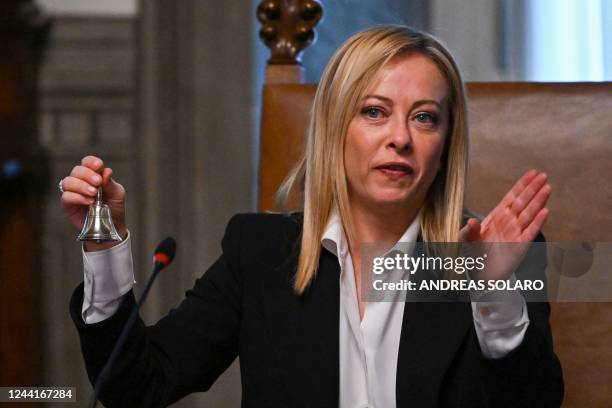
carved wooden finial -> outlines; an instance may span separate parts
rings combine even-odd
[[[323,10],[319,0],[262,0],[257,9],[257,18],[262,24],[260,31],[260,36],[271,51],[271,56],[267,64],[280,65],[301,65],[300,58],[301,52],[317,38],[314,28],[322,17]]]

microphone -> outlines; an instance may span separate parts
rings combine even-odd
[[[176,247],[176,242],[173,237],[168,237],[161,241],[158,245],[154,253],[154,270],[158,267],[158,272],[170,264],[173,260],[175,255]]]
[[[129,332],[137,319],[139,310],[146,299],[154,281],[161,270],[162,270],[173,261],[176,249],[176,243],[173,237],[168,237],[161,241],[158,245],[154,253],[153,259],[154,263],[152,273],[137,303],[133,309],[105,365],[97,378],[89,404],[89,408],[95,408],[97,404],[97,398],[113,366],[127,339]]]

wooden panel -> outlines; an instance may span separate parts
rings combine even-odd
[[[0,209],[2,216],[0,223],[0,319],[2,325],[0,332],[0,359],[2,366],[0,373],[0,386],[19,385],[36,385],[39,359],[38,338],[37,334],[42,323],[38,318],[37,303],[35,299],[37,292],[35,271],[37,264],[33,255],[37,253],[35,234],[28,215],[28,211],[22,206],[15,205],[10,207],[3,205]]]
[[[303,151],[307,131],[310,108],[316,87],[314,84],[288,84],[284,85],[265,85],[263,94],[260,167],[259,184],[259,209],[264,210],[275,210],[275,193],[284,178],[299,158]]]
[[[0,5],[0,320],[0,386],[40,386],[40,352],[39,333],[43,323],[39,317],[38,301],[40,297],[38,282],[40,251],[40,202],[35,193],[39,191],[44,180],[44,157],[38,147],[36,135],[36,72],[37,60],[47,27],[47,20],[29,0],[5,0]],[[23,404],[24,408],[35,404]]]
[[[23,103],[18,88],[19,75],[16,71],[16,67],[14,63],[0,62],[0,78],[4,78],[2,82],[3,86],[2,92],[0,92],[0,121],[14,120],[19,113],[23,111]]]

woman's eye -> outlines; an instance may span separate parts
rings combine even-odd
[[[421,123],[427,124],[431,124],[433,125],[437,123],[437,116],[433,114],[425,112],[421,112],[423,113],[418,113],[415,117],[416,120]]]
[[[383,114],[383,112],[380,108],[374,107],[366,107],[360,112],[365,115],[369,118],[376,119],[381,118]]]

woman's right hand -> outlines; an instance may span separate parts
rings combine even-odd
[[[108,205],[111,210],[113,221],[118,232],[124,240],[127,236],[127,232],[125,220],[125,190],[122,185],[112,179],[112,169],[105,167],[103,162],[100,158],[93,156],[87,156],[82,159],[81,164],[74,167],[69,175],[62,180],[62,187],[64,191],[61,197],[62,208],[65,216],[78,232],[82,230],[89,205],[94,203],[98,187],[102,187],[104,203]],[[118,244],[118,242],[109,242],[97,244],[92,241],[85,241],[85,250],[90,251],[106,249]]]

